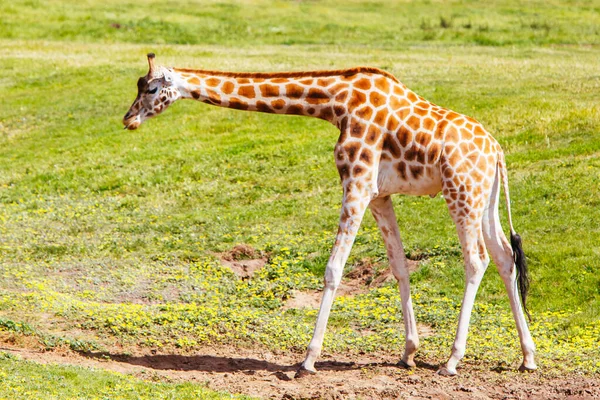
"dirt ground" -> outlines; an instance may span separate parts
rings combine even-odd
[[[298,354],[277,354],[267,351],[219,347],[202,349],[193,355],[162,354],[154,352],[129,352],[125,354],[89,353],[84,354],[67,351],[43,351],[32,348],[27,349],[15,347],[6,342],[0,345],[0,350],[20,355],[23,359],[44,363],[70,364],[109,370],[131,374],[146,380],[187,381],[205,384],[212,389],[272,399],[572,399],[600,399],[600,376],[552,376],[551,371],[540,371],[522,374],[507,368],[493,368],[483,365],[463,365],[457,377],[448,378],[435,375],[436,366],[421,362],[415,370],[407,371],[396,366],[397,358],[387,355],[361,355],[352,357],[341,355],[324,355],[316,365],[319,373],[294,380],[294,374],[303,356]]]
[[[211,389],[269,399],[438,399],[568,399],[573,400],[600,399],[600,376],[560,375],[547,371],[537,371],[533,373],[518,373],[515,365],[511,367],[482,364],[459,365],[459,376],[449,378],[435,375],[440,360],[417,361],[417,368],[409,371],[398,367],[399,354],[365,354],[359,355],[337,354],[323,354],[316,364],[317,374],[295,380],[294,376],[304,354],[276,353],[262,349],[240,349],[229,346],[207,347],[190,354],[177,354],[176,350],[162,353],[142,348],[112,349],[110,353],[79,353],[68,350],[44,351],[35,339],[4,333],[0,335],[0,350],[18,355],[24,359],[44,363],[70,364],[132,374],[142,379],[156,381],[186,381],[204,384]],[[343,295],[355,295],[394,279],[389,270],[378,271],[371,263],[363,262],[346,275],[337,293]],[[237,246],[231,251],[220,255],[223,263],[245,280],[266,264],[267,257],[248,246]],[[295,292],[286,304],[284,309],[305,307],[318,308],[321,296],[321,291]],[[420,324],[419,332],[423,335],[431,334],[429,327]],[[409,260],[411,270],[417,269],[418,262]]]

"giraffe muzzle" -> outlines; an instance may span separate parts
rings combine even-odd
[[[141,121],[139,116],[133,116],[135,117],[124,118],[123,122],[124,126],[124,129],[130,130],[134,130],[138,128],[141,124]]]

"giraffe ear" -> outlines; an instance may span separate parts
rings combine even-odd
[[[155,68],[154,64],[155,54],[153,53],[148,53],[147,55],[149,67],[149,75],[152,75],[154,72]]]

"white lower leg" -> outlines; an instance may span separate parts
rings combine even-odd
[[[514,317],[518,333],[523,354],[523,362],[522,366],[524,369],[531,370],[537,369],[535,361],[535,345],[532,338],[524,315],[519,297],[515,274],[513,269],[513,273],[503,278],[504,283],[509,297],[511,309]]]
[[[372,201],[370,207],[381,231],[385,244],[391,269],[398,282],[402,304],[402,309],[405,331],[405,350],[402,361],[405,365],[411,367],[415,366],[414,359],[415,354],[419,346],[419,341],[417,328],[410,293],[408,264],[405,255],[392,203],[389,197],[377,199]]]
[[[343,269],[349,255],[366,207],[357,207],[357,214],[346,217],[342,211],[342,216],[335,244],[328,262],[325,274],[325,282],[322,300],[312,338],[309,344],[307,355],[302,364],[302,368],[309,371],[315,371],[314,363],[320,354],[328,320],[333,302],[336,290],[341,281]]]
[[[470,318],[474,304],[476,294],[484,273],[485,269],[473,271],[470,277],[468,277],[462,303],[457,331],[454,343],[452,348],[451,355],[446,365],[446,369],[452,374],[456,374],[456,367],[458,363],[463,357],[465,352]]]
[[[316,360],[320,355],[327,323],[337,287],[326,285],[324,289],[321,304],[312,338],[309,344],[306,357],[302,365],[303,368],[310,371],[315,371],[314,364]]]
[[[413,367],[415,366],[414,357],[419,345],[419,340],[416,322],[412,305],[410,294],[408,276],[404,279],[398,280],[401,297],[405,332],[405,349],[402,360],[407,366]]]

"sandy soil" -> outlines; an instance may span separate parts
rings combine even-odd
[[[397,358],[384,355],[363,355],[350,357],[342,355],[324,355],[316,366],[319,372],[315,375],[294,380],[294,374],[303,356],[296,354],[277,354],[266,351],[222,347],[202,349],[194,355],[163,354],[139,351],[128,354],[89,353],[85,354],[68,351],[46,351],[18,348],[6,343],[0,345],[0,350],[20,355],[24,359],[45,363],[69,364],[98,368],[136,375],[141,378],[152,380],[185,381],[204,383],[212,389],[245,394],[261,398],[284,399],[531,399],[600,399],[600,376],[552,376],[551,371],[540,371],[522,374],[510,369],[478,365],[463,365],[459,376],[450,378],[434,375],[438,366],[421,362],[416,369],[408,371],[396,366]]]

